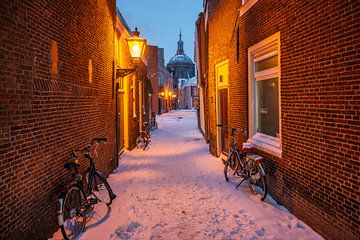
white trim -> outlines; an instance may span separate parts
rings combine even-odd
[[[242,2],[242,6],[240,10],[240,17],[244,15],[250,8],[258,2],[258,0],[247,0],[244,4],[244,0]]]
[[[255,56],[254,62],[256,63],[268,58],[275,56],[279,53],[278,52],[277,50],[270,52],[266,54],[261,55],[257,57]],[[258,53],[260,52],[257,52],[257,55],[259,55]]]
[[[276,67],[275,67],[258,72],[256,72],[254,73],[254,77],[256,81],[266,80],[272,78],[279,77],[279,74],[280,70],[278,66]]]
[[[280,140],[271,136],[266,135],[261,133],[256,133],[255,135],[250,138],[249,138],[247,142],[249,142],[253,144],[259,149],[270,154],[281,158],[282,154],[281,145]]]
[[[249,137],[248,141],[254,144],[259,149],[278,157],[282,157],[281,130],[281,93],[280,91],[281,87],[280,82],[281,84],[280,47],[280,32],[278,32],[273,35],[252,46],[248,50],[248,72],[249,70],[248,79],[248,97],[249,103],[248,107],[249,117]],[[269,79],[274,77],[278,77],[279,113],[279,139],[262,133],[258,133],[256,129],[256,103],[256,81],[259,81]],[[257,72],[255,72],[255,62],[277,55],[278,55],[278,66],[276,67]]]

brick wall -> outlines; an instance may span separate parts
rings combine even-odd
[[[148,60],[148,76],[150,80],[153,87],[154,92],[152,96],[152,111],[156,113],[159,113],[159,109],[158,98],[159,94],[158,87],[158,47],[156,46],[152,46],[148,45],[146,49],[146,57]]]
[[[82,147],[95,137],[100,136],[109,138],[109,144],[102,146],[96,165],[100,171],[107,175],[112,169],[111,159],[114,153],[115,139],[115,100],[113,96],[113,51],[115,8],[115,0],[83,1],[58,0],[50,1],[14,1],[2,0],[0,4],[1,13],[0,18],[0,114],[0,239],[46,239],[57,229],[54,186],[63,178],[68,175],[63,166],[64,162],[70,160],[69,150]],[[92,63],[92,83],[89,82],[89,58]],[[83,161],[82,168],[89,164]],[[56,59],[56,46],[59,54]],[[50,50],[53,44],[52,55]]]
[[[269,174],[269,182],[272,196],[327,239],[358,239],[360,235],[360,193],[359,189],[360,157],[359,137],[360,129],[360,76],[359,65],[360,53],[359,49],[360,29],[360,5],[358,1],[323,0],[317,1],[290,1],[260,0],[244,15],[240,17],[238,13],[242,1],[208,1],[208,38],[209,44],[208,59],[209,69],[208,73],[210,124],[210,151],[216,153],[215,73],[215,64],[225,59],[229,59],[229,124],[242,128],[248,126],[247,79],[247,48],[280,31],[281,35],[281,87],[282,155],[281,159],[262,153],[266,158],[266,170]],[[238,27],[239,29],[239,54],[236,45]],[[239,137],[238,142],[246,140]]]

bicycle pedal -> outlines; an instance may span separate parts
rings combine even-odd
[[[94,198],[88,198],[88,201],[90,205],[94,205],[98,203],[98,200]]]
[[[237,172],[236,174],[235,172],[235,177],[240,177],[244,178],[245,176],[245,174],[241,172]]]

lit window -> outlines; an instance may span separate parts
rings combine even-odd
[[[255,45],[249,48],[248,52],[249,70],[249,120],[250,132],[249,141],[255,144],[258,148],[277,156],[281,157],[281,144],[280,93],[280,33],[277,33]]]

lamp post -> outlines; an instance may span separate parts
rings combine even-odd
[[[116,68],[116,78],[119,78],[119,81],[116,81],[116,141],[115,162],[114,167],[117,168],[118,166],[118,162],[120,154],[119,152],[120,140],[120,125],[119,118],[120,120],[119,105],[119,87],[120,89],[119,83],[122,82],[123,78],[128,75],[135,72],[137,68],[145,51],[147,41],[143,38],[140,37],[140,33],[136,27],[130,37],[126,39],[130,54],[132,63],[133,61],[134,67],[132,68]]]

